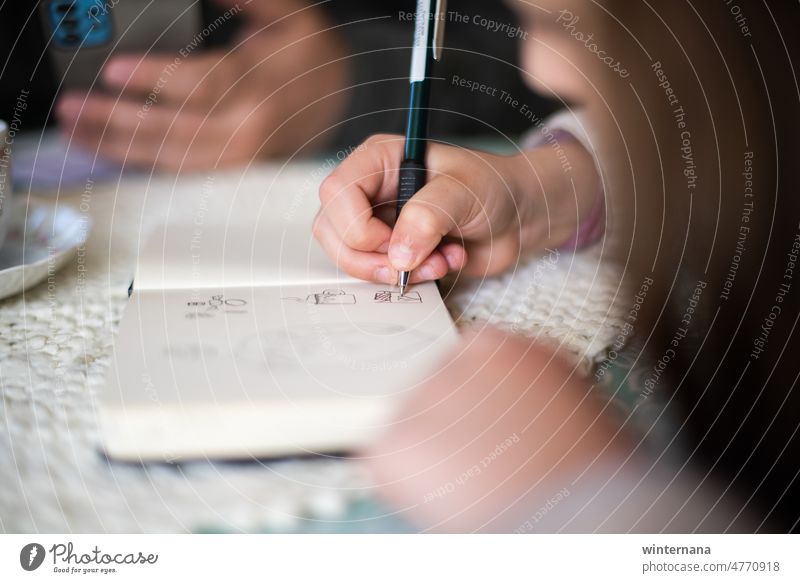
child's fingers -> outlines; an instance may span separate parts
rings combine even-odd
[[[370,201],[364,193],[352,190],[347,186],[339,184],[337,180],[326,180],[320,191],[320,196],[322,203],[322,211],[329,223],[346,245],[356,250],[369,252],[376,251],[387,243],[391,236],[391,228],[385,223],[375,216]]]
[[[395,196],[397,187],[398,168],[402,154],[402,138],[398,136],[374,136],[347,158],[320,186],[320,198],[323,212],[333,228],[347,245],[354,249],[362,251],[376,251],[387,243],[391,235],[391,229],[374,214],[373,205],[382,199],[386,200]]]
[[[350,275],[364,280],[385,283],[392,285],[396,285],[398,273],[388,264],[388,258],[385,253],[363,252],[349,248],[340,238],[324,215],[319,214],[313,225],[314,234],[328,256],[341,269]],[[417,283],[436,280],[445,276],[450,269],[448,261],[443,253],[437,250],[428,257],[412,275],[410,282]]]
[[[314,235],[330,259],[341,269],[350,275],[365,280],[391,284],[396,282],[396,278],[385,254],[379,253],[358,251],[347,246],[339,236],[325,215],[320,213],[314,221],[313,229]]]
[[[398,188],[399,170],[403,155],[404,137],[399,135],[381,134],[372,136],[350,154],[328,177],[323,183],[320,190],[320,196],[335,194],[360,195],[375,203],[395,200]]]
[[[449,266],[447,261],[444,256],[440,251],[436,250],[416,269],[411,274],[410,283],[418,283],[428,281],[434,281],[442,278],[450,271]],[[393,280],[396,284],[397,279]]]
[[[417,268],[439,245],[447,234],[459,235],[459,229],[472,215],[472,209],[477,200],[457,183],[444,177],[437,177],[420,190],[405,206],[393,229],[389,249],[389,258],[393,267],[398,270],[412,270]]]
[[[371,138],[346,159],[323,183],[320,189],[321,209],[316,234],[328,254],[343,269],[352,275],[373,281],[388,282],[385,267],[390,267],[392,278],[401,269],[413,271],[411,282],[427,281],[441,278],[449,272],[461,270],[466,262],[466,253],[460,244],[448,243],[437,250],[444,235],[453,232],[457,235],[459,226],[470,217],[477,200],[455,181],[440,175],[421,190],[405,207],[393,230],[381,218],[388,208],[393,213],[398,184],[403,142],[402,136],[378,135]],[[374,275],[375,265],[358,266],[348,263],[366,257],[362,253],[382,254],[388,251],[390,257],[379,276]],[[405,248],[413,254],[412,261],[399,262]],[[363,255],[338,252],[342,245]]]
[[[439,248],[439,251],[444,258],[448,266],[449,270],[457,272],[463,270],[467,263],[467,253],[463,246],[459,243],[451,242],[442,244]]]
[[[475,245],[469,247],[469,261],[465,263],[463,274],[470,277],[488,277],[499,274],[509,269],[513,269],[519,264],[521,251],[519,241],[512,233],[501,236],[488,242]]]

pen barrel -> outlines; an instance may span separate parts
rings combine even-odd
[[[400,165],[399,180],[399,186],[396,211],[398,217],[406,203],[420,190],[425,186],[427,177],[427,170],[423,163],[407,160]]]
[[[428,132],[430,81],[426,80],[411,83],[408,115],[406,123],[404,153],[403,159],[407,161],[424,161],[426,156]]]

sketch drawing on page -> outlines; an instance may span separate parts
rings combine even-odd
[[[422,303],[422,299],[419,292],[407,292],[401,295],[399,291],[381,291],[376,293],[373,300],[377,303],[395,303],[399,304]]]
[[[281,298],[285,301],[295,301],[300,303],[304,303],[316,305],[348,305],[357,304],[355,294],[349,294],[340,289],[325,289],[321,293],[309,294],[306,298],[294,297]]]
[[[227,298],[221,294],[211,295],[210,300],[204,301],[194,300],[187,302],[187,306],[195,310],[186,314],[186,318],[208,318],[213,317],[216,313],[235,314],[245,314],[248,312],[244,308],[249,303],[243,299]],[[205,308],[202,312],[199,308]]]

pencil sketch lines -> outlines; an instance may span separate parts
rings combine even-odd
[[[422,303],[422,299],[419,292],[407,292],[403,294],[396,291],[380,291],[375,294],[374,299],[375,303],[386,303],[405,304]]]
[[[319,293],[309,294],[306,298],[294,297],[281,298],[285,301],[295,301],[299,303],[305,303],[315,305],[349,305],[356,304],[356,296],[352,294],[348,294],[344,290],[338,289],[327,289]]]

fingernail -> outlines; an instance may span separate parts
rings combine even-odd
[[[445,259],[450,269],[454,270],[458,268],[458,258],[455,253],[445,253]]]
[[[410,248],[404,245],[395,245],[389,249],[389,258],[393,266],[394,267],[399,270],[406,270],[410,268],[414,258],[414,254]]]
[[[419,277],[425,280],[436,280],[436,275],[433,268],[428,265],[423,265],[418,271]]]
[[[383,283],[392,283],[392,275],[391,270],[387,267],[381,267],[376,270],[375,275],[375,279]]]
[[[107,65],[103,71],[103,77],[105,81],[113,85],[124,85],[130,78],[133,68],[130,63],[122,60],[113,60]]]

